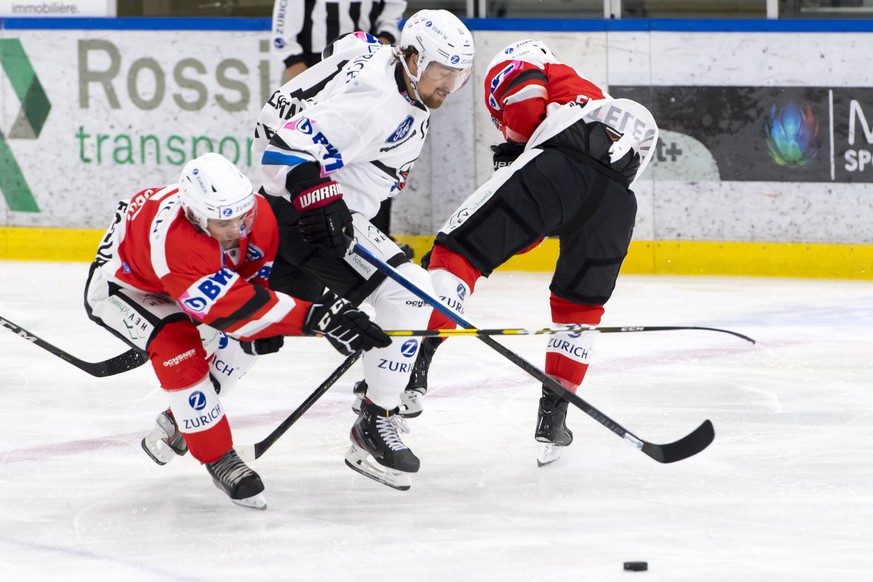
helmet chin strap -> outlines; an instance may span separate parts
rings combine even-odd
[[[420,78],[421,71],[419,71],[419,77],[413,76],[409,68],[405,57],[401,57],[400,61],[410,83],[412,87],[415,99],[423,103],[422,99],[418,92],[418,82]]]

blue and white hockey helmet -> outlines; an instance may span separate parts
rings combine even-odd
[[[474,57],[474,45],[472,35],[463,23],[451,12],[440,9],[436,10],[426,9],[417,12],[406,21],[400,36],[399,48],[404,49],[412,46],[418,53],[416,58],[417,74],[412,76],[405,60],[401,61],[406,72],[415,85],[426,74],[434,76],[449,73],[455,78],[450,91],[454,92],[461,88],[471,76]]]
[[[487,70],[489,71],[501,62],[512,60],[522,60],[533,64],[541,68],[547,63],[555,63],[559,62],[550,49],[541,41],[533,39],[525,39],[514,43],[506,47],[495,55],[495,56],[489,64]]]
[[[182,169],[179,181],[180,201],[187,218],[197,228],[206,233],[209,220],[226,221],[245,216],[244,224],[247,232],[250,231],[254,218],[256,202],[251,182],[237,167],[226,158],[216,153],[209,152],[188,162]]]

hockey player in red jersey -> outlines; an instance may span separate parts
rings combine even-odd
[[[492,148],[496,173],[454,212],[439,232],[427,266],[439,298],[460,314],[479,277],[486,276],[513,256],[535,247],[546,236],[560,239],[560,253],[550,288],[551,319],[555,324],[598,325],[631,241],[637,205],[630,187],[650,157],[658,129],[645,108],[629,100],[612,100],[604,91],[569,66],[559,61],[541,41],[525,40],[513,44],[497,54],[488,67],[484,85],[485,105],[506,142]],[[595,332],[577,334],[561,333],[548,337],[545,372],[575,393],[590,364]],[[573,438],[565,423],[568,403],[543,387],[534,438],[542,444],[537,458],[540,465],[554,461]],[[407,392],[417,392],[418,398],[406,397],[420,406],[410,414],[420,414],[421,397],[426,393],[428,366],[441,338],[427,338],[420,351]],[[435,310],[429,328],[455,327],[453,323]]]
[[[352,239],[426,289],[433,291],[427,272],[409,261],[394,242],[371,222],[381,202],[400,193],[425,141],[432,109],[437,108],[470,77],[474,53],[472,36],[460,20],[446,10],[421,10],[405,23],[397,48],[384,45],[362,32],[342,37],[326,50],[323,60],[292,79],[273,94],[259,115],[253,148],[261,163],[262,184],[280,225],[280,246],[270,281],[271,287],[305,299],[317,296],[325,285],[356,305],[366,301],[373,306],[376,323],[385,328],[425,328],[433,309],[349,250]],[[352,428],[345,463],[354,470],[391,487],[408,490],[421,462],[400,437],[408,429],[398,413],[419,344],[417,338],[398,338],[389,346],[366,353],[363,358],[364,377],[369,386],[368,399],[361,399],[359,416]]]
[[[169,409],[157,416],[156,427],[142,442],[143,449],[159,465],[190,450],[193,457],[205,465],[214,482],[238,505],[266,509],[262,479],[237,456],[221,399],[254,362],[256,355],[278,351],[286,335],[324,334],[342,354],[388,345],[391,340],[363,313],[330,292],[310,303],[268,289],[267,282],[278,243],[277,222],[264,197],[254,194],[251,183],[229,160],[210,152],[185,164],[178,184],[143,190],[130,200],[121,201],[91,267],[85,293],[85,304],[89,317],[132,346],[148,353],[153,369],[169,401]]]

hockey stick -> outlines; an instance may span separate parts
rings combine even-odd
[[[665,444],[654,444],[640,439],[574,393],[568,390],[541,370],[488,336],[476,335],[479,339],[542,383],[555,394],[567,400],[610,430],[656,461],[663,463],[671,463],[690,457],[704,450],[714,440],[714,427],[710,421],[706,420],[696,429],[684,437],[674,442]],[[466,328],[475,327],[401,275],[392,267],[372,254],[358,243],[354,243],[354,252],[392,279],[460,326]]]
[[[299,407],[295,410],[274,430],[264,439],[253,445],[235,445],[236,453],[245,461],[251,461],[259,458],[319,399],[332,387],[335,382],[360,358],[362,351],[357,351],[350,355],[346,359],[330,376],[307,397]]]
[[[40,347],[89,374],[96,377],[103,377],[115,375],[138,367],[148,361],[148,355],[133,348],[115,357],[99,362],[88,362],[80,359],[38,337],[32,333],[4,318],[0,317],[0,324],[22,338]]]
[[[574,325],[569,325],[564,327],[533,329],[518,328],[496,329],[478,329],[474,328],[462,329],[406,330],[383,330],[388,336],[409,337],[437,337],[470,336],[517,335],[547,335],[561,333],[579,333],[587,331],[593,331],[601,333],[613,333],[659,331],[694,330],[701,330],[725,333],[735,336],[755,344],[755,340],[742,334],[729,330],[717,328],[692,326],[635,326],[605,327]]]

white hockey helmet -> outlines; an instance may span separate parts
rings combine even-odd
[[[441,9],[425,9],[415,13],[406,21],[400,36],[399,48],[403,50],[412,47],[419,53],[416,58],[417,74],[412,76],[405,59],[400,59],[405,71],[410,78],[417,94],[417,85],[430,64],[435,63],[458,71],[451,92],[456,91],[464,85],[471,75],[474,57],[474,45],[471,33],[461,21],[451,12]]]
[[[541,41],[533,39],[526,39],[514,43],[501,50],[492,60],[487,69],[489,72],[493,67],[502,62],[512,60],[523,60],[536,65],[541,68],[547,63],[555,63],[559,61],[547,46]]]
[[[232,163],[220,154],[209,152],[188,162],[182,169],[179,181],[180,201],[187,219],[200,230],[208,234],[207,226],[209,219],[223,221],[246,216],[244,223],[246,232],[250,232],[256,207],[256,202],[251,181]]]

